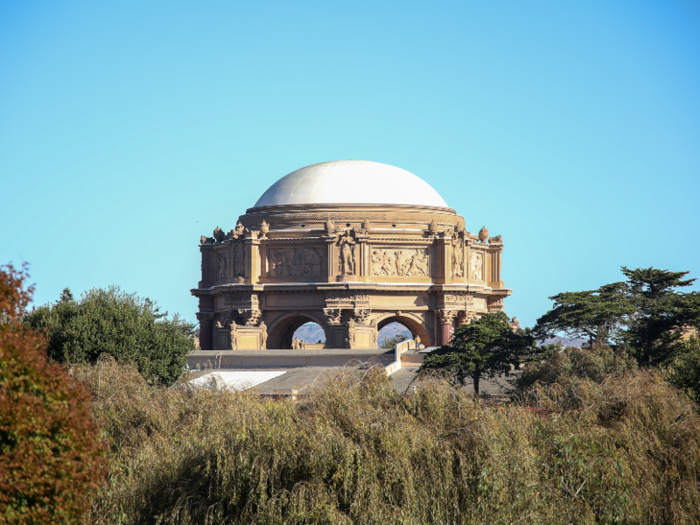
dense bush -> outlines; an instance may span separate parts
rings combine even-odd
[[[696,337],[692,337],[681,345],[681,349],[666,370],[666,375],[667,379],[679,388],[687,393],[696,403],[700,404],[700,340]]]
[[[602,380],[533,387],[530,405],[489,406],[478,402],[462,390],[433,379],[420,382],[414,395],[399,396],[381,369],[346,373],[299,401],[266,399],[249,392],[235,393],[177,385],[169,389],[151,387],[135,370],[106,360],[97,366],[80,367],[79,374],[96,395],[95,410],[112,442],[114,465],[109,487],[94,502],[92,519],[97,523],[219,524],[254,523],[316,524],[587,523],[696,523],[700,522],[700,420],[689,400],[653,373],[636,371]]]
[[[193,325],[182,320],[176,315],[170,321],[165,314],[160,313],[157,306],[147,299],[142,299],[134,294],[128,294],[115,287],[105,289],[92,289],[79,300],[74,300],[69,291],[65,289],[59,301],[39,307],[26,314],[24,320],[30,328],[47,330],[49,345],[49,358],[54,361],[71,364],[94,363],[102,353],[106,353],[121,361],[133,361],[144,376],[167,385],[172,384],[181,374],[186,360],[185,355],[195,349]]]
[[[637,370],[637,362],[632,358],[622,351],[615,353],[610,346],[596,346],[585,349],[574,347],[561,347],[557,350],[551,351],[552,355],[546,359],[539,361],[533,361],[526,364],[521,375],[516,382],[517,386],[522,389],[528,388],[538,382],[542,384],[567,383],[588,380],[599,383],[612,374],[621,374]]]
[[[98,438],[98,429],[89,412],[90,396],[85,388],[71,380],[61,366],[47,363],[45,335],[27,329],[21,322],[21,315],[31,297],[32,288],[24,289],[26,271],[17,271],[11,266],[0,267],[0,523],[41,524],[79,523],[88,508],[90,497],[104,479],[103,464],[104,445]]]

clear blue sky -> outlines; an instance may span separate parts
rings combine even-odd
[[[632,1],[330,2],[0,1],[0,263],[29,261],[37,304],[55,300],[66,285],[77,295],[90,288],[117,284],[193,321],[197,303],[188,292],[199,281],[199,236],[219,225],[227,231],[275,180],[301,166],[334,159],[365,159],[396,165],[426,179],[464,218],[472,233],[484,226],[504,238],[503,274],[514,295],[506,301],[506,311],[529,326],[552,305],[547,297],[562,291],[589,289],[621,279],[620,265],[685,270],[700,278],[700,3],[687,0]]]

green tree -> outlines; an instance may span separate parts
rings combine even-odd
[[[386,337],[382,339],[380,347],[386,349],[393,349],[398,344],[402,342],[407,340],[407,336],[404,334],[397,334],[390,337]]]
[[[99,439],[99,430],[89,411],[91,397],[85,388],[72,380],[61,365],[48,363],[46,355],[47,344],[45,334],[34,331],[22,324],[21,317],[32,295],[32,287],[25,288],[26,270],[18,271],[10,265],[0,267],[0,524],[57,524],[80,523],[89,506],[90,499],[105,480],[105,460],[106,444]]]
[[[75,300],[68,289],[64,290],[57,302],[36,308],[24,316],[25,324],[34,329],[47,331],[50,360],[69,364],[94,363],[101,353],[108,353],[119,361],[133,362],[145,377],[167,385],[172,384],[182,373],[186,354],[194,350],[194,325],[179,318],[177,314],[170,319],[152,301],[121,291],[117,286],[106,289],[93,289],[83,295],[79,300]]]
[[[622,271],[628,279],[629,299],[635,310],[626,336],[631,352],[642,365],[657,365],[668,361],[684,346],[681,340],[683,329],[689,326],[699,327],[700,323],[700,296],[697,292],[683,293],[678,289],[690,286],[697,279],[683,279],[690,272],[673,272],[651,268],[631,270],[622,266]]]
[[[629,299],[627,283],[620,282],[605,285],[596,290],[576,292],[564,292],[548,298],[554,301],[554,308],[538,319],[532,335],[540,341],[561,334],[570,338],[589,338],[589,345],[621,344],[625,336],[625,329],[635,309]]]
[[[523,357],[536,351],[533,338],[528,331],[514,332],[507,315],[502,312],[485,314],[480,319],[458,327],[453,334],[449,345],[445,345],[429,353],[425,358],[422,366],[422,370],[436,370],[443,369],[450,372],[455,383],[464,385],[467,379],[472,379],[475,393],[479,395],[479,383],[481,378],[492,378],[499,374],[509,375],[513,367],[517,369]]]

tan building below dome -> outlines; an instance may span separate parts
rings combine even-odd
[[[447,343],[454,327],[479,316],[503,308],[503,299],[512,293],[501,280],[502,237],[490,237],[485,227],[477,235],[467,232],[464,220],[425,181],[399,168],[369,161],[335,161],[310,166],[291,173],[271,186],[228,234],[217,227],[212,237],[201,237],[202,279],[193,293],[199,300],[200,341],[203,350],[227,350],[291,348],[294,331],[307,322],[316,322],[325,330],[327,348],[376,348],[379,329],[398,320],[427,346]]]

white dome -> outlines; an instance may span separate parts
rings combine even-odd
[[[437,207],[448,207],[440,195],[428,184],[416,175],[394,166],[371,161],[349,160],[340,160],[320,163],[302,168],[291,173],[275,182],[258,200],[254,207],[306,204],[370,204],[413,205]]]

